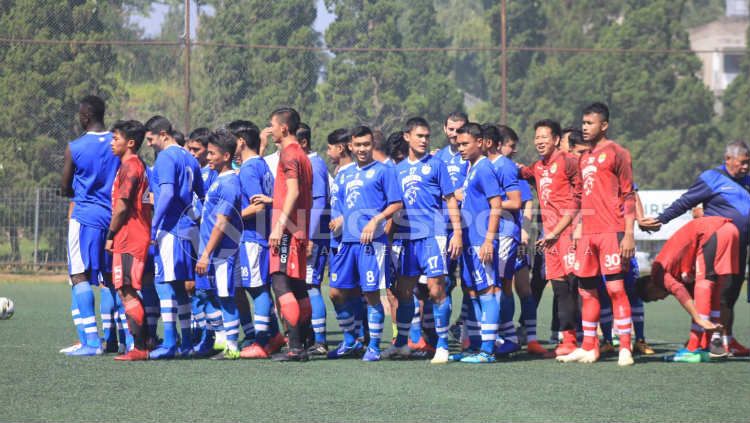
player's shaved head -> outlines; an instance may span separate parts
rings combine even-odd
[[[101,123],[104,121],[104,117],[106,110],[106,106],[104,100],[97,96],[93,95],[90,95],[83,98],[80,102],[80,113],[86,113],[91,120]]]
[[[292,134],[296,134],[300,126],[301,121],[299,113],[294,109],[290,107],[282,107],[277,109],[272,112],[270,117],[271,119],[276,118],[279,124],[286,125],[289,133]]]

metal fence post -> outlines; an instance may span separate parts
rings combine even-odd
[[[40,189],[38,186],[35,191],[35,199],[34,222],[34,242],[33,261],[34,269],[36,269],[38,264],[39,238],[39,220],[40,198]]]

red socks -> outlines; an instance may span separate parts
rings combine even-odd
[[[631,349],[632,317],[630,303],[624,285],[624,280],[606,281],[607,291],[611,299],[613,312],[615,333],[619,334],[620,349]]]
[[[579,292],[582,300],[582,327],[584,335],[581,347],[588,351],[597,348],[598,341],[597,334],[597,328],[600,316],[600,305],[597,290],[590,290],[579,288]]]

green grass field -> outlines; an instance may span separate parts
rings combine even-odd
[[[674,299],[647,305],[647,336],[659,354],[649,358],[637,358],[633,368],[618,368],[615,357],[608,357],[595,365],[560,364],[552,360],[535,360],[522,353],[510,361],[478,366],[457,364],[435,367],[423,361],[364,363],[358,360],[324,361],[285,364],[262,361],[219,362],[204,360],[157,362],[115,363],[110,356],[91,358],[68,358],[56,352],[76,339],[69,316],[69,288],[63,283],[0,282],[0,294],[16,301],[16,315],[0,325],[0,421],[466,421],[722,421],[748,421],[750,417],[750,361],[738,359],[702,364],[663,363],[662,354],[677,349],[688,333],[688,319]],[[736,332],[742,341],[750,341],[750,315],[747,302],[738,303]],[[549,289],[540,308],[540,338],[549,339]],[[329,343],[340,339],[333,317],[329,312]]]

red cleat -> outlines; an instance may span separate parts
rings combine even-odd
[[[534,355],[538,355],[543,357],[550,358],[554,356],[537,341],[531,341],[527,343],[527,353]]]
[[[424,339],[425,338],[420,338],[419,342],[414,343],[409,339],[407,343],[408,347],[412,349],[412,351],[418,351],[425,352],[433,354],[435,353],[435,348],[428,344]]]
[[[277,333],[277,335],[270,339],[268,343],[264,348],[268,356],[276,353],[280,351],[283,346],[287,344],[287,340],[281,333]]]
[[[148,350],[141,350],[134,348],[125,354],[119,355],[113,358],[118,361],[143,361],[148,359]]]
[[[571,353],[576,350],[577,346],[576,336],[575,331],[571,330],[563,331],[563,340],[556,348],[554,352],[557,357],[567,355]]]
[[[242,349],[240,353],[240,358],[249,359],[266,359],[270,357],[267,351],[257,343],[254,343]]]
[[[729,351],[733,356],[738,357],[746,357],[750,356],[750,350],[738,342],[736,339],[732,338],[729,344]]]

